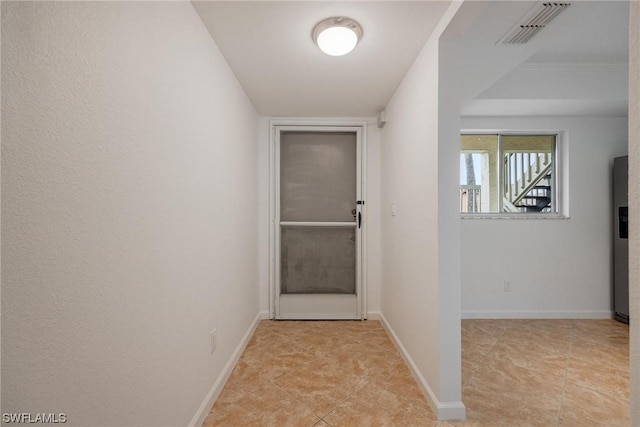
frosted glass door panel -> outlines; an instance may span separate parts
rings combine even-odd
[[[320,294],[324,293],[339,294],[355,294],[356,272],[356,240],[354,227],[333,227],[281,226],[281,294],[306,294],[311,293]]]
[[[330,222],[354,222],[352,211],[355,207],[356,195],[356,169],[357,141],[355,133],[304,132],[282,132],[280,139],[280,221]]]

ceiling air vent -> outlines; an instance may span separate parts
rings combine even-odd
[[[517,25],[511,30],[507,34],[503,39],[503,43],[508,44],[521,44],[526,43],[549,23],[553,19],[572,4],[565,2],[543,2],[535,5],[532,11],[526,15],[531,17],[523,20],[523,22]]]

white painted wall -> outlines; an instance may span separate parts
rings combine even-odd
[[[439,319],[438,288],[438,227],[437,202],[438,194],[437,119],[438,115],[437,41],[429,40],[387,107],[388,122],[382,133],[382,231],[383,245],[382,252],[383,264],[382,313],[414,361],[435,395],[439,395],[438,328]],[[396,208],[396,215],[392,216],[390,207],[393,202]]]
[[[451,109],[444,96],[439,97],[440,81],[439,37],[460,4],[453,4],[437,29],[427,42],[388,105],[387,110],[388,123],[382,132],[382,257],[384,261],[382,273],[382,312],[386,323],[410,360],[440,419],[464,418],[464,407],[461,402],[460,360],[459,227],[459,217],[456,212],[457,200],[446,192],[451,186],[447,178],[456,168],[458,155],[442,137],[449,134],[459,110]],[[391,203],[396,206],[396,216],[391,215]]]
[[[438,85],[437,72],[437,43],[429,40],[387,107],[387,124],[382,133],[382,252],[383,264],[382,311],[386,319],[415,362],[436,395],[438,394],[438,346],[433,344],[438,342],[438,212],[437,203],[430,203],[438,198],[438,150],[437,119],[438,115],[437,94]],[[397,215],[391,216],[391,204],[395,204]]]
[[[568,203],[569,219],[529,220],[507,219],[463,219],[462,224],[461,266],[462,280],[462,303],[463,317],[610,317],[612,309],[611,289],[612,277],[611,253],[612,249],[611,176],[612,158],[627,154],[627,118],[586,117],[582,118],[504,117],[481,118],[475,117],[462,119],[462,129],[524,130],[561,131],[563,135],[561,141],[564,192]],[[511,281],[512,292],[504,293],[504,280]]]
[[[380,314],[381,260],[380,197],[380,133],[377,127],[375,118],[297,118],[286,118],[291,121],[298,121],[302,124],[327,123],[367,123],[366,160],[366,187],[365,248],[367,260],[366,280],[367,284],[367,311],[374,317]],[[260,117],[259,122],[259,145],[258,150],[259,162],[258,166],[259,184],[258,208],[259,226],[259,288],[260,310],[268,313],[270,300],[269,288],[270,266],[269,252],[270,202],[270,172],[272,165],[272,161],[270,157],[270,121],[283,119],[274,117]]]
[[[2,293],[2,412],[66,412],[69,425],[188,425],[258,312],[257,273],[257,114],[189,2],[2,2],[2,161],[3,210],[2,215],[3,286]],[[218,351],[210,355],[209,331],[218,329]]]
[[[631,394],[630,399],[631,425],[635,426],[640,425],[640,193],[631,190],[629,199],[631,227],[630,246],[630,340],[630,382]],[[630,165],[629,170],[629,188],[637,190],[640,186],[640,2],[630,2],[629,73],[629,154]]]

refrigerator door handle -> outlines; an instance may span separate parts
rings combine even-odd
[[[624,239],[628,239],[628,206],[619,207],[618,212],[619,238]]]

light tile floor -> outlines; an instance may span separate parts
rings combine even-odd
[[[612,320],[467,320],[462,323],[463,398],[471,426],[563,426],[588,427],[613,426],[620,427],[629,426],[629,355],[628,326]]]
[[[609,320],[466,320],[462,322],[462,354],[463,400],[467,409],[467,421],[438,422],[401,357],[378,320],[362,322],[322,321],[262,321],[258,327],[219,397],[203,425],[239,427],[252,426],[377,426],[428,427],[473,426],[574,426],[579,427],[612,426],[629,426],[628,326]]]

